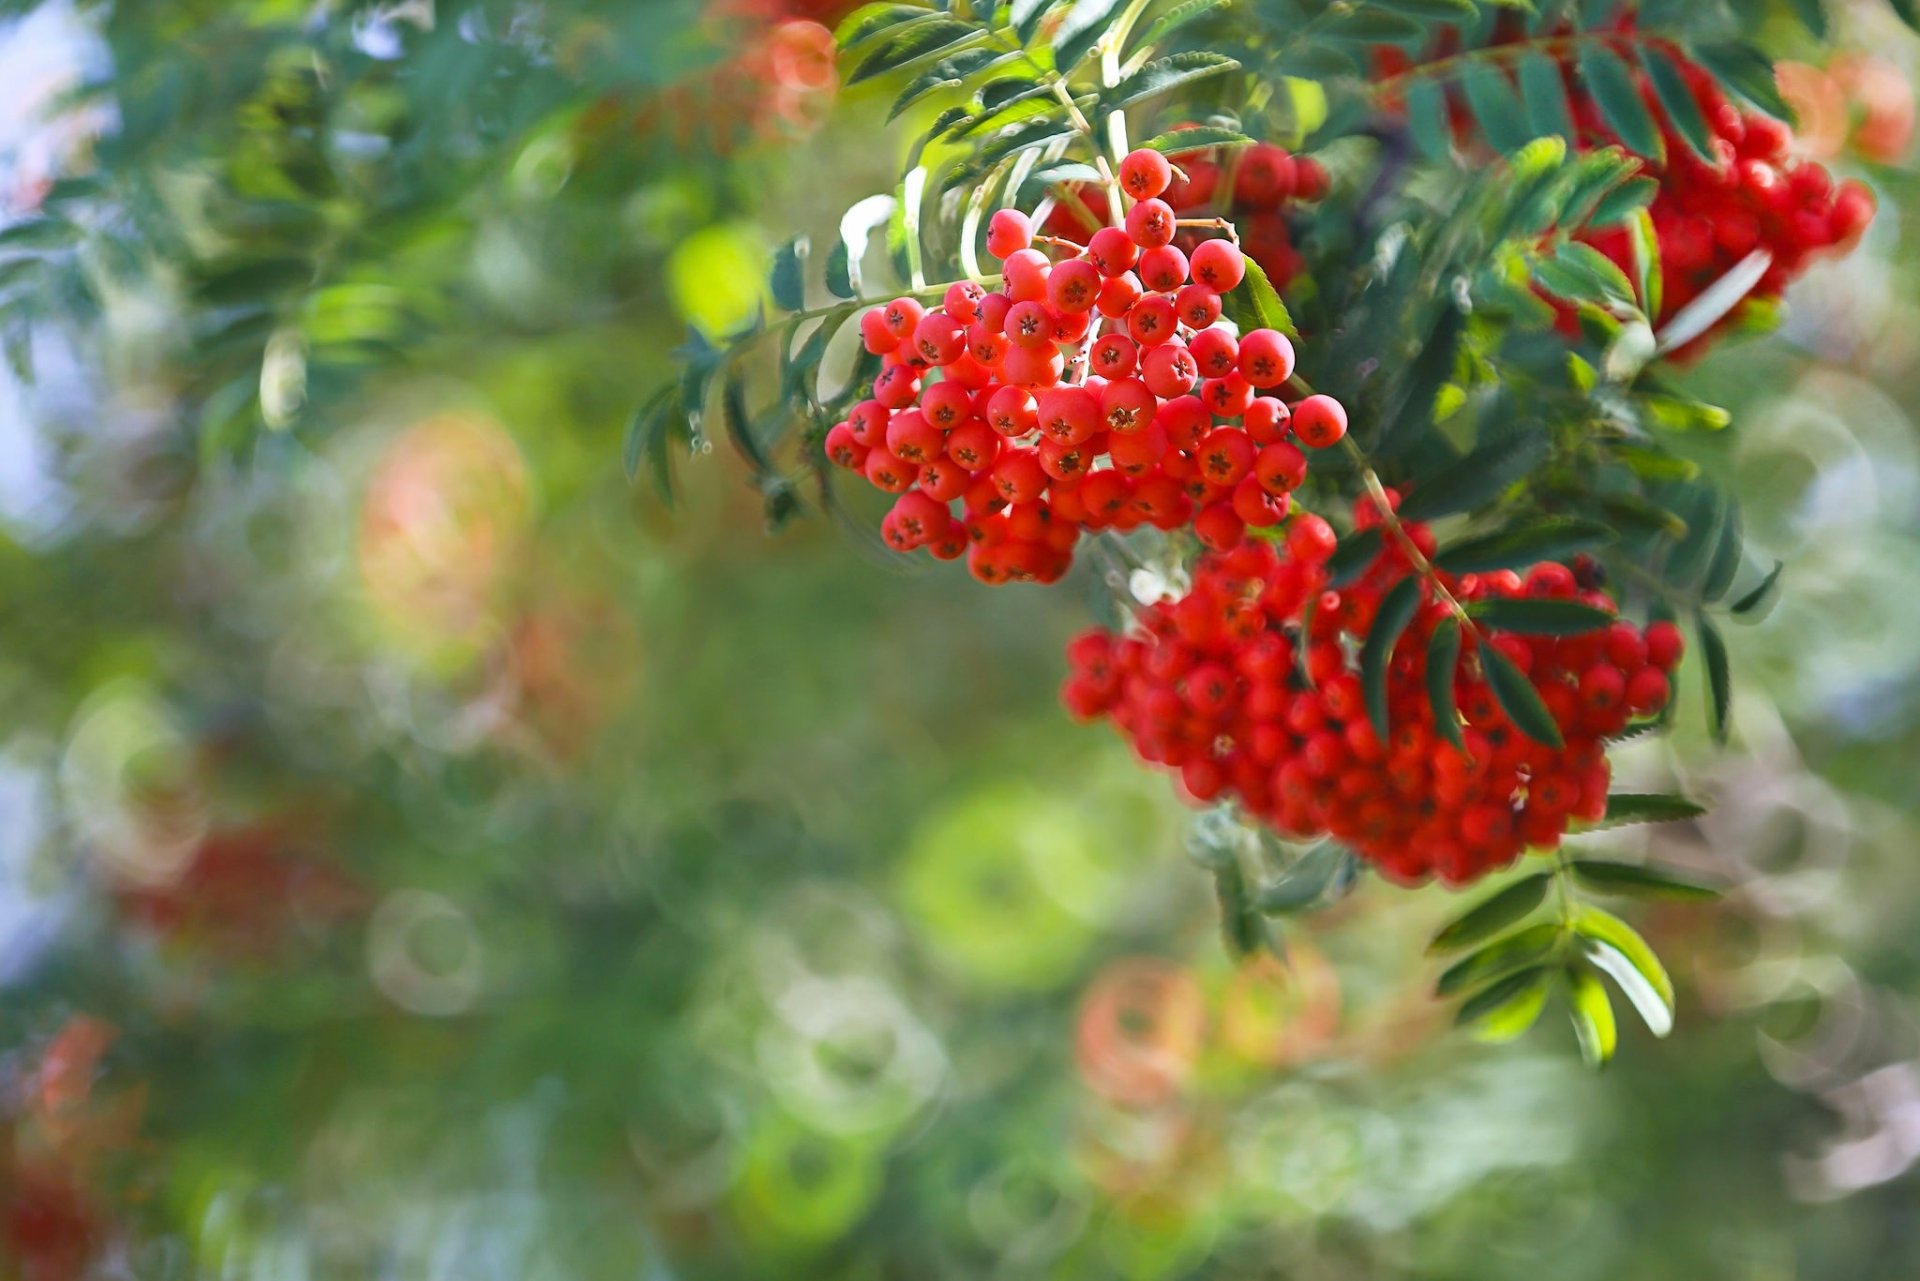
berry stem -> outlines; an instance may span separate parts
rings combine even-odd
[[[1224,231],[1232,244],[1239,245],[1239,238],[1235,224],[1224,217],[1213,217],[1209,218],[1197,218],[1177,219],[1175,225],[1179,227],[1196,227]]]
[[[1086,137],[1093,152],[1095,164],[1108,191],[1110,224],[1117,227],[1123,226],[1122,190],[1097,133],[1075,101],[1065,79],[1056,73],[1051,76],[1050,87],[1056,97],[1066,109],[1070,120],[1076,130]]]

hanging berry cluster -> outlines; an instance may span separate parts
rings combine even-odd
[[[1396,881],[1465,883],[1510,864],[1524,849],[1557,849],[1571,822],[1598,820],[1607,810],[1610,776],[1605,745],[1634,719],[1663,711],[1684,642],[1670,622],[1642,628],[1610,617],[1613,603],[1556,561],[1514,571],[1459,576],[1415,570],[1435,549],[1429,529],[1408,523],[1355,581],[1334,590],[1327,565],[1336,541],[1326,521],[1309,515],[1294,522],[1283,544],[1257,540],[1201,559],[1188,594],[1144,609],[1130,635],[1093,631],[1073,642],[1063,701],[1081,719],[1110,718],[1145,761],[1175,769],[1187,794],[1202,802],[1230,797],[1289,839],[1305,841],[1332,834]],[[1593,611],[1593,627],[1571,635],[1526,635],[1470,620],[1483,603],[1516,598],[1572,602]],[[1509,713],[1494,664],[1529,686],[1549,721],[1523,729]],[[1382,633],[1388,636],[1378,714],[1371,714],[1356,655]],[[1363,528],[1381,519],[1371,499],[1361,499],[1354,515]],[[1390,626],[1384,616],[1397,609],[1413,611]]]
[[[1857,180],[1838,183],[1824,166],[1792,154],[1793,134],[1783,122],[1738,107],[1721,92],[1707,71],[1671,50],[1671,56],[1711,135],[1711,155],[1703,158],[1673,125],[1670,115],[1659,114],[1664,156],[1643,158],[1661,186],[1649,210],[1657,236],[1665,290],[1656,324],[1670,319],[1757,250],[1772,258],[1749,298],[1774,301],[1821,255],[1844,252],[1856,243],[1875,215],[1873,192]],[[1574,94],[1573,104],[1580,133],[1590,146],[1621,144],[1590,95]],[[1634,251],[1628,231],[1613,227],[1584,237],[1628,272],[1634,271]],[[1658,102],[1654,87],[1643,83],[1639,89],[1651,109]],[[1697,355],[1702,345],[1698,338],[1681,355]]]
[[[941,560],[964,557],[982,582],[1055,581],[1066,572],[1082,531],[1192,528],[1206,546],[1222,550],[1286,519],[1307,461],[1288,433],[1310,446],[1330,447],[1346,434],[1346,411],[1332,398],[1311,395],[1290,404],[1273,394],[1293,377],[1295,352],[1286,336],[1267,328],[1239,334],[1220,324],[1223,296],[1245,278],[1245,255],[1231,239],[1202,239],[1189,255],[1176,243],[1183,222],[1163,196],[1174,175],[1166,155],[1144,148],[1124,158],[1117,180],[1133,201],[1122,226],[1101,227],[1084,244],[1033,234],[1029,218],[1015,210],[1000,210],[988,226],[987,250],[1004,264],[1001,289],[957,282],[932,311],[908,296],[865,313],[860,322],[866,349],[884,361],[872,394],[825,436],[828,458],[899,498],[881,525],[887,543],[903,553],[924,547]],[[1067,250],[1058,261],[1042,250],[1046,244]]]
[[[1261,267],[1276,288],[1285,288],[1303,269],[1303,259],[1294,246],[1286,212],[1296,203],[1315,204],[1327,194],[1330,179],[1324,166],[1311,157],[1297,156],[1270,142],[1230,149],[1209,148],[1170,154],[1174,175],[1163,196],[1181,218],[1196,222],[1221,217],[1236,226],[1244,253]],[[1110,205],[1105,191],[1092,184],[1069,184],[1045,222],[1046,232],[1079,240],[1106,224]],[[1201,226],[1183,227],[1173,243],[1189,255],[1214,232]]]

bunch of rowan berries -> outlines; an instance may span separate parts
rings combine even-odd
[[[1673,127],[1664,111],[1652,112],[1662,123],[1665,158],[1644,158],[1661,187],[1649,210],[1658,239],[1664,287],[1659,323],[1685,307],[1757,249],[1770,253],[1773,262],[1749,297],[1774,300],[1822,254],[1843,252],[1857,242],[1873,218],[1877,204],[1871,190],[1857,181],[1836,182],[1825,166],[1794,156],[1789,126],[1769,117],[1740,109],[1720,92],[1710,74],[1669,47],[1713,136],[1711,160],[1703,159]],[[1582,137],[1595,145],[1616,145],[1620,141],[1607,127],[1596,104],[1585,94],[1574,94],[1574,110]],[[1628,231],[1612,227],[1583,237],[1632,274],[1634,254]],[[1651,86],[1642,86],[1650,106],[1657,106]]]
[[[1337,540],[1326,520],[1302,514],[1280,542],[1257,540],[1202,558],[1186,596],[1144,607],[1127,635],[1090,631],[1071,644],[1063,702],[1077,718],[1110,718],[1145,761],[1176,770],[1187,794],[1203,803],[1233,797],[1248,813],[1293,840],[1335,836],[1395,880],[1463,883],[1509,864],[1525,849],[1555,849],[1572,822],[1602,817],[1610,784],[1606,742],[1667,705],[1684,641],[1671,622],[1641,628],[1623,619],[1579,636],[1532,636],[1466,625],[1450,682],[1458,736],[1437,723],[1427,667],[1434,630],[1480,600],[1526,596],[1574,600],[1612,613],[1609,597],[1583,588],[1571,568],[1546,561],[1527,570],[1458,576],[1432,570],[1433,534],[1419,523],[1401,527],[1427,573],[1395,536],[1358,578],[1335,589],[1327,566]],[[1388,737],[1376,734],[1354,657],[1392,587],[1418,571],[1421,603],[1384,665]],[[1531,738],[1510,718],[1483,668],[1481,646],[1493,646],[1530,682],[1558,731],[1557,745]],[[1357,525],[1379,524],[1379,509],[1364,497],[1356,509]]]
[[[1170,154],[1174,175],[1163,196],[1181,217],[1201,221],[1216,215],[1235,224],[1244,253],[1259,265],[1276,288],[1284,288],[1303,270],[1303,259],[1293,245],[1286,214],[1293,202],[1316,203],[1326,195],[1331,181],[1326,170],[1316,159],[1294,155],[1274,144],[1260,143],[1236,148],[1209,148]],[[1045,222],[1047,232],[1076,239],[1090,234],[1108,218],[1109,200],[1100,187],[1076,183],[1067,187]],[[1203,227],[1183,228],[1174,243],[1189,255],[1214,232]]]
[[[866,348],[883,362],[871,396],[826,434],[827,457],[899,498],[881,526],[887,543],[905,553],[924,546],[938,559],[965,557],[982,581],[1054,581],[1066,571],[1081,531],[1192,527],[1205,546],[1223,550],[1239,544],[1248,529],[1280,524],[1306,471],[1306,456],[1292,440],[1324,449],[1346,434],[1346,412],[1329,396],[1308,396],[1290,404],[1276,394],[1294,375],[1295,350],[1284,335],[1266,328],[1237,335],[1222,320],[1222,296],[1242,283],[1246,259],[1231,239],[1204,240],[1189,255],[1175,244],[1181,220],[1163,198],[1173,173],[1165,155],[1143,148],[1123,160],[1118,179],[1132,202],[1122,225],[1102,227],[1057,262],[1039,246],[1063,244],[1056,236],[1035,237],[1027,216],[1005,209],[990,220],[986,248],[1004,264],[1000,289],[956,282],[931,311],[909,296],[867,312],[859,321]]]

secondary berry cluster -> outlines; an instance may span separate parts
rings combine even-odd
[[[1303,269],[1304,261],[1294,246],[1286,212],[1295,202],[1316,203],[1328,193],[1329,175],[1319,162],[1265,142],[1237,148],[1205,148],[1170,155],[1174,175],[1163,196],[1182,218],[1198,222],[1221,217],[1236,226],[1244,252],[1260,266],[1276,288],[1285,288]],[[1070,184],[1046,220],[1045,230],[1060,237],[1083,238],[1107,222],[1110,205],[1105,192],[1096,185]],[[1182,228],[1174,243],[1189,254],[1216,232],[1199,226]]]
[[[1660,110],[1652,113],[1662,124],[1665,156],[1644,158],[1661,188],[1649,211],[1658,237],[1664,285],[1660,322],[1686,306],[1757,249],[1771,254],[1772,263],[1749,297],[1774,300],[1822,254],[1844,251],[1858,241],[1876,212],[1872,191],[1857,181],[1838,183],[1824,166],[1792,155],[1793,134],[1783,122],[1739,108],[1722,94],[1707,72],[1673,51],[1673,56],[1712,135],[1712,159],[1700,157]],[[1619,145],[1590,95],[1574,94],[1573,105],[1582,137],[1592,145]],[[1585,237],[1629,273],[1635,268],[1629,232],[1614,227]],[[1652,86],[1641,87],[1650,107],[1657,104]]]
[[[1288,436],[1315,448],[1334,445],[1346,434],[1346,411],[1329,396],[1308,396],[1289,403],[1276,394],[1293,376],[1295,352],[1287,337],[1269,328],[1238,334],[1221,322],[1222,295],[1240,286],[1246,271],[1242,250],[1229,239],[1203,239],[1189,255],[1176,244],[1182,222],[1164,195],[1174,174],[1166,156],[1143,148],[1122,161],[1118,180],[1132,201],[1122,226],[1101,227],[1083,244],[1035,234],[1025,214],[1003,209],[989,223],[987,250],[1004,264],[1000,289],[956,282],[931,311],[909,296],[865,313],[860,322],[866,348],[884,362],[871,394],[825,437],[827,456],[898,499],[881,526],[886,542],[903,553],[924,547],[941,560],[965,557],[982,581],[1056,581],[1066,570],[1082,531],[1192,528],[1206,546],[1222,550],[1239,544],[1248,529],[1281,524],[1306,470],[1306,456]],[[1067,250],[1058,261],[1043,246]]]
[[[1187,595],[1145,608],[1127,635],[1093,631],[1074,641],[1062,700],[1076,717],[1111,719],[1145,761],[1176,770],[1187,793],[1202,802],[1230,797],[1290,839],[1338,838],[1395,880],[1464,883],[1510,863],[1525,849],[1555,849],[1571,823],[1604,814],[1610,780],[1606,741],[1666,706],[1684,642],[1672,624],[1658,621],[1644,630],[1621,619],[1576,635],[1524,635],[1461,622],[1460,610],[1503,597],[1573,601],[1611,614],[1612,602],[1559,563],[1463,577],[1416,568],[1413,554],[1392,538],[1358,579],[1334,589],[1327,565],[1337,541],[1324,519],[1302,515],[1280,544],[1259,539],[1201,559]],[[1383,664],[1389,736],[1381,739],[1369,715],[1358,656],[1390,592],[1412,574],[1419,585],[1418,607]],[[1524,733],[1489,680],[1489,662],[1503,660],[1531,687],[1555,727],[1554,743]],[[1410,523],[1401,531],[1424,565],[1435,545],[1427,527]],[[1459,627],[1460,647],[1433,646],[1437,628]],[[1363,527],[1381,519],[1371,500],[1362,498],[1355,521]],[[1431,653],[1455,664],[1451,672],[1428,671]],[[1437,720],[1435,708],[1451,709],[1452,725]]]

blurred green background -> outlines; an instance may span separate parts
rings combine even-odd
[[[1873,76],[1808,68],[1804,88],[1841,106],[1809,143],[1882,196],[1867,247],[1804,283],[1783,338],[1724,351],[1689,376],[1737,422],[1697,451],[1745,494],[1755,545],[1790,565],[1772,615],[1735,635],[1738,738],[1717,755],[1700,729],[1695,671],[1680,736],[1620,753],[1625,785],[1680,786],[1717,804],[1701,824],[1596,837],[1731,880],[1725,904],[1664,909],[1646,922],[1682,986],[1680,1029],[1589,1075],[1559,1026],[1492,1050],[1451,1034],[1420,945],[1452,900],[1373,884],[1289,934],[1293,965],[1230,966],[1170,787],[1055,706],[1062,642],[1088,620],[1097,584],[986,590],[952,565],[909,571],[817,513],[769,540],[744,469],[722,451],[684,464],[674,511],[627,483],[619,462],[626,417],[687,335],[751,315],[774,238],[797,226],[825,237],[848,202],[890,185],[905,131],[876,136],[880,97],[835,98],[819,27],[836,6],[770,0],[342,5],[129,1],[29,7],[0,30],[0,340],[0,1124],[0,1276],[172,1278],[1613,1278],[1847,1281],[1920,1275],[1920,870],[1913,792],[1920,753],[1920,265],[1905,223],[1920,201],[1900,123],[1914,46],[1875,11],[1842,23],[1842,45],[1874,51]]]

